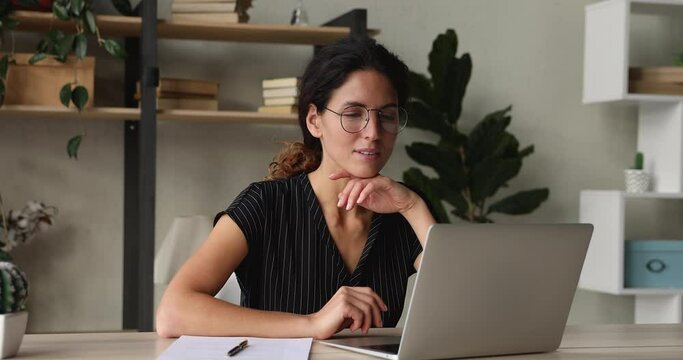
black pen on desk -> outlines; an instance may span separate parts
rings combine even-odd
[[[239,344],[228,351],[227,356],[231,357],[237,354],[241,351],[248,346],[248,341],[245,339]]]

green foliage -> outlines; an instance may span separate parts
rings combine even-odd
[[[458,122],[462,113],[462,103],[472,71],[472,62],[468,53],[457,57],[458,39],[454,30],[450,29],[438,35],[432,45],[428,68],[431,78],[411,71],[410,76],[412,96],[407,105],[410,120],[408,126],[436,133],[441,137],[436,145],[417,142],[406,146],[407,154],[419,164],[433,169],[437,175],[436,179],[427,176],[414,166],[403,173],[403,179],[406,184],[421,191],[428,202],[438,222],[451,222],[443,202],[453,206],[452,214],[467,221],[484,223],[493,222],[489,215],[494,212],[512,215],[528,214],[538,208],[549,197],[549,190],[545,188],[522,191],[504,198],[486,207],[486,203],[511,181],[521,170],[523,159],[534,152],[533,145],[520,149],[519,140],[507,130],[511,120],[511,106],[488,114],[466,135],[458,130]]]
[[[29,60],[29,64],[35,64],[50,57],[65,64],[70,54],[75,55],[80,61],[86,57],[88,48],[87,35],[96,35],[97,43],[113,56],[123,59],[127,56],[123,47],[114,40],[102,38],[99,33],[95,17],[92,11],[92,0],[54,0],[52,4],[52,13],[58,20],[73,22],[75,31],[63,31],[55,28],[49,31],[45,37],[38,43],[35,53]],[[79,112],[83,110],[89,99],[88,91],[82,86],[78,86],[78,81],[76,77],[73,82],[62,87],[58,95],[62,104],[68,108],[72,102]],[[3,30],[16,27],[17,22],[10,18],[12,10],[12,0],[0,0],[0,37]],[[5,81],[8,64],[13,57],[6,55],[0,59],[0,98],[6,91]],[[77,151],[84,134],[69,139],[67,147],[71,158],[77,158]],[[116,8],[124,15],[133,15],[133,11],[129,0],[112,0]],[[36,0],[19,0],[20,4],[29,7],[39,7],[42,5]]]
[[[26,302],[28,295],[28,282],[25,273],[19,269],[16,265],[8,261],[9,255],[3,251],[4,256],[1,256],[0,267],[0,314],[5,314],[25,310],[26,306]]]
[[[77,159],[78,155],[78,150],[82,141],[83,137],[82,135],[77,135],[69,139],[69,140],[67,144],[67,153],[69,157],[70,158]]]
[[[644,156],[642,152],[637,152],[635,156],[634,163],[634,167],[633,165],[632,169],[639,170],[643,170],[644,168]]]
[[[683,66],[683,53],[680,53],[676,55],[673,62],[674,66]]]

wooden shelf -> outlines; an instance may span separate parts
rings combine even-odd
[[[280,24],[253,24],[249,23],[229,24],[213,24],[185,21],[159,20],[157,29],[159,38],[177,39],[264,43],[296,44],[305,45],[327,45],[349,36],[350,29],[346,27],[321,27],[309,26],[305,27]],[[15,11],[11,17],[19,22],[18,30],[26,31],[47,32],[53,27],[65,31],[74,31],[74,26],[72,22],[65,22],[57,19],[50,13],[45,13],[29,11]],[[141,33],[141,18],[109,15],[97,15],[98,26],[102,35],[124,37],[139,37]],[[373,29],[368,29],[368,33],[371,37],[379,34],[379,30]]]
[[[193,110],[158,110],[157,115],[157,120],[162,121],[210,122],[247,123],[293,125],[297,125],[297,116],[292,114],[276,114],[242,111],[215,111]],[[32,119],[66,120],[78,118],[78,112],[74,109],[56,107],[40,106],[10,105],[0,107],[0,119],[10,119],[15,118]],[[85,109],[80,115],[89,120],[140,120],[140,110],[136,108],[96,107]]]

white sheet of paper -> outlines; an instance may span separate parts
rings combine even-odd
[[[312,338],[281,339],[238,337],[216,337],[182,336],[174,342],[159,356],[158,360],[177,360],[196,359],[207,360],[218,359],[222,360],[231,359],[239,360],[270,359],[293,360],[308,359],[312,343]],[[248,346],[233,357],[228,357],[226,353],[244,339],[248,339]]]

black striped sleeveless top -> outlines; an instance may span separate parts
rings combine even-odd
[[[235,272],[242,291],[240,305],[256,309],[304,314],[313,313],[321,309],[341,286],[371,287],[389,307],[382,319],[384,327],[394,327],[402,314],[408,276],[415,274],[414,261],[423,250],[413,230],[401,214],[373,214],[367,241],[355,270],[351,274],[347,269],[328,229],[319,203],[306,173],[285,179],[253,183],[240,193],[230,206],[216,215],[214,223],[225,214],[231,217],[241,229],[248,243],[248,253]]]

